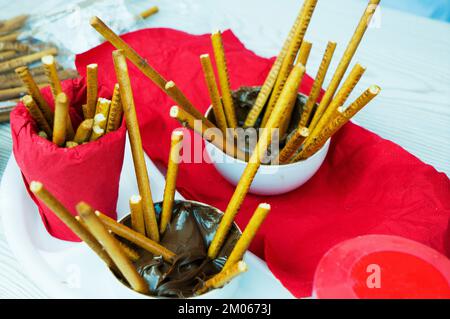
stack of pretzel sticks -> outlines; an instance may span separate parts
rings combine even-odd
[[[31,72],[27,66],[22,66],[14,70],[24,84],[28,94],[22,98],[22,101],[34,120],[38,129],[39,136],[50,140],[58,146],[71,148],[88,142],[97,140],[105,134],[116,130],[120,126],[123,112],[119,92],[118,84],[115,85],[113,93],[112,100],[98,97],[97,64],[91,64],[87,66],[87,102],[82,106],[84,119],[75,131],[69,114],[70,102],[63,91],[56,61],[53,55],[46,55],[42,57],[42,67],[51,89],[55,104],[54,111],[51,108],[41,93],[40,88]]]
[[[153,205],[143,152],[132,92],[125,57],[121,49],[113,52],[114,63],[119,84],[121,101],[124,106],[126,123],[129,134],[130,142],[140,195],[133,195],[130,199],[131,228],[126,226],[95,210],[87,203],[81,202],[76,205],[78,216],[73,216],[66,207],[39,182],[35,181],[30,183],[30,189],[45,205],[101,258],[109,268],[122,274],[132,288],[140,293],[148,293],[148,285],[138,273],[133,263],[140,258],[139,254],[132,248],[117,239],[117,237],[123,238],[155,255],[160,256],[167,262],[176,264],[177,256],[172,252],[158,243],[160,232],[163,234],[172,216],[178,165],[180,161],[180,152],[183,135],[181,131],[173,131],[165,189],[159,229],[156,223],[155,210],[145,210],[146,203]],[[244,231],[229,256],[222,270],[217,274],[206,280],[195,293],[199,295],[212,289],[221,287],[236,276],[248,269],[242,259],[256,233],[270,210],[270,204],[260,204],[253,215]],[[145,226],[155,221],[154,225]],[[155,229],[157,234],[152,233]]]

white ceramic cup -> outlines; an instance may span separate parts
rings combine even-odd
[[[167,297],[160,297],[143,294],[135,291],[121,281],[110,271],[109,273],[110,279],[110,289],[114,289],[117,293],[116,298],[127,299],[171,299]],[[238,289],[241,276],[237,276],[224,286],[220,288],[213,289],[201,295],[188,298],[186,299],[228,299],[233,297],[237,289]],[[218,214],[223,214],[223,212],[216,208],[212,206],[202,203],[196,201],[188,200],[182,200],[183,202],[187,202],[208,207],[214,209]],[[125,215],[119,222],[122,222],[126,219],[131,215]],[[242,234],[242,232],[236,223],[234,224],[240,234]],[[163,203],[159,202],[154,205],[161,204]]]
[[[299,187],[308,181],[318,170],[322,164],[327,154],[330,143],[330,138],[320,150],[306,160],[282,165],[261,165],[253,181],[249,190],[250,193],[261,195],[277,195],[289,192]],[[225,153],[220,149],[207,141],[205,141],[207,153],[210,161],[224,178],[233,185],[237,185],[248,163],[235,158]],[[207,118],[213,107],[210,107],[205,114]]]

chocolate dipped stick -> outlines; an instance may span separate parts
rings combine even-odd
[[[200,295],[205,293],[210,290],[222,287],[234,278],[242,273],[247,271],[248,267],[246,263],[240,260],[239,262],[225,269],[205,282],[202,287],[197,290],[195,294]]]

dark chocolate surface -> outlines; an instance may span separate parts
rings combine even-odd
[[[150,294],[156,296],[185,298],[193,296],[194,292],[203,282],[220,271],[233,248],[241,233],[234,224],[218,257],[213,260],[207,259],[207,250],[213,238],[221,216],[218,211],[201,203],[182,201],[175,201],[174,203],[172,219],[161,239],[160,244],[177,254],[177,258],[173,265],[166,262],[159,256],[154,256],[150,253],[122,239],[127,244],[136,249],[141,257],[134,265],[149,285]],[[156,203],[155,208],[158,218],[161,211],[161,203]],[[128,227],[132,221],[129,216],[122,221]]]

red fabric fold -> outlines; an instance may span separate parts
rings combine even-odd
[[[401,236],[421,242],[443,252],[449,241],[447,231],[450,215],[450,183],[448,178],[396,145],[354,124],[348,124],[334,137],[326,160],[316,175],[299,189],[280,196],[266,197],[248,194],[237,216],[237,223],[244,228],[259,202],[269,202],[272,206],[272,210],[252,244],[250,250],[265,259],[273,273],[297,297],[310,296],[315,267],[323,254],[334,245],[346,239],[365,234],[388,234]],[[210,103],[200,66],[199,54],[212,53],[209,35],[196,36],[169,29],[146,29],[124,35],[124,39],[168,80],[173,80],[200,110],[205,111]],[[134,66],[129,61],[129,67],[136,106],[145,150],[153,161],[167,165],[171,132],[180,125],[168,115],[172,101]],[[204,202],[224,210],[234,190],[217,172],[211,164],[203,163],[181,164],[176,188],[187,198]],[[247,49],[229,30],[223,36],[232,89],[242,86],[262,84],[274,60],[260,57]],[[77,56],[76,62],[79,72],[83,74],[88,63],[99,63],[99,80],[110,88],[116,82],[111,54],[113,48],[108,42]],[[310,76],[304,78],[300,91],[308,94],[312,84]]]
[[[124,155],[126,128],[124,124],[117,130],[108,134],[96,141],[72,148],[65,148],[59,147],[53,143],[38,136],[35,124],[24,105],[20,102],[11,114],[11,127],[13,143],[13,152],[17,163],[21,170],[27,190],[30,182],[34,180],[42,182],[47,189],[59,199],[62,203],[73,215],[77,215],[75,205],[82,200],[115,219],[120,177]],[[69,98],[71,119],[76,130],[82,118],[81,106],[86,100],[86,87],[84,79],[62,81],[62,88]],[[44,224],[50,234],[60,239],[72,241],[79,241],[79,239],[58,217],[30,192],[28,192],[37,205]],[[54,107],[53,99],[49,86],[42,90],[43,96],[52,108]],[[101,87],[99,89],[99,97],[111,98],[113,87]]]

